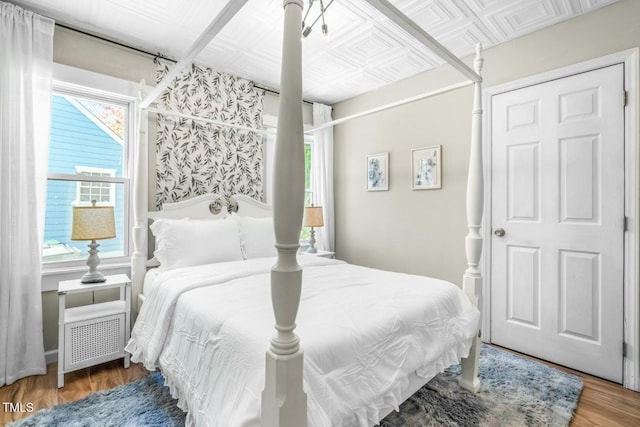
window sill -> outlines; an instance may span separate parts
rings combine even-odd
[[[74,266],[69,266],[49,268],[43,265],[41,287],[41,292],[57,291],[59,281],[66,280],[77,279],[83,275],[89,268],[85,265],[72,265]],[[130,274],[130,260],[124,261],[100,264],[98,270],[104,273],[107,272],[110,274],[123,273]]]

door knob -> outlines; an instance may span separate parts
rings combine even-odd
[[[505,234],[505,230],[501,228],[498,228],[494,230],[494,234],[498,237],[503,237]]]

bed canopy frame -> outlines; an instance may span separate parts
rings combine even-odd
[[[271,292],[276,331],[266,352],[266,379],[262,399],[261,419],[263,427],[298,427],[306,425],[307,413],[306,396],[303,390],[303,353],[294,327],[301,295],[302,269],[296,260],[304,206],[304,166],[303,141],[301,27],[303,0],[283,0],[284,22],[280,94],[275,155],[273,211],[277,253],[277,260],[271,271]],[[388,18],[439,56],[470,80],[444,88],[327,123],[323,127],[341,123],[347,120],[474,84],[470,151],[466,201],[468,232],[465,239],[467,266],[463,276],[463,291],[477,309],[482,285],[482,277],[478,267],[482,248],[480,229],[483,208],[482,123],[482,80],[481,73],[483,62],[478,44],[473,70],[386,0],[365,0]],[[180,116],[224,126],[228,124],[155,108],[150,106],[173,80],[219,32],[245,4],[248,0],[230,0],[186,54],[148,94],[139,105],[138,123],[139,127],[133,190],[133,211],[134,215],[132,269],[133,289],[136,294],[140,294],[147,265],[146,246],[148,213],[146,193],[147,185],[147,121],[149,112]],[[480,386],[478,375],[480,336],[479,331],[472,344],[469,356],[462,360],[462,372],[459,382],[463,388],[477,392]]]

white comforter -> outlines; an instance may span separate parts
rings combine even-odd
[[[308,399],[308,426],[371,426],[380,420],[380,408],[399,405],[401,394],[408,384],[408,377],[412,372],[428,379],[468,354],[471,338],[477,330],[479,313],[454,284],[435,279],[376,270],[318,257],[298,257],[304,268],[302,294],[296,329],[305,353],[304,384]],[[269,280],[273,257],[192,267],[160,273],[138,316],[127,350],[131,352],[133,361],[143,362],[148,369],[160,367],[180,407],[188,411],[187,424],[201,426],[259,426],[260,396],[264,386],[265,351],[274,332]]]

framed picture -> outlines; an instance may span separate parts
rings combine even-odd
[[[369,155],[366,157],[367,185],[367,191],[387,191],[389,187],[389,164],[388,166],[389,152],[381,153]]]
[[[415,149],[411,150],[412,164],[412,190],[435,189],[440,189],[442,186],[441,178],[442,180],[441,144],[427,147]]]

